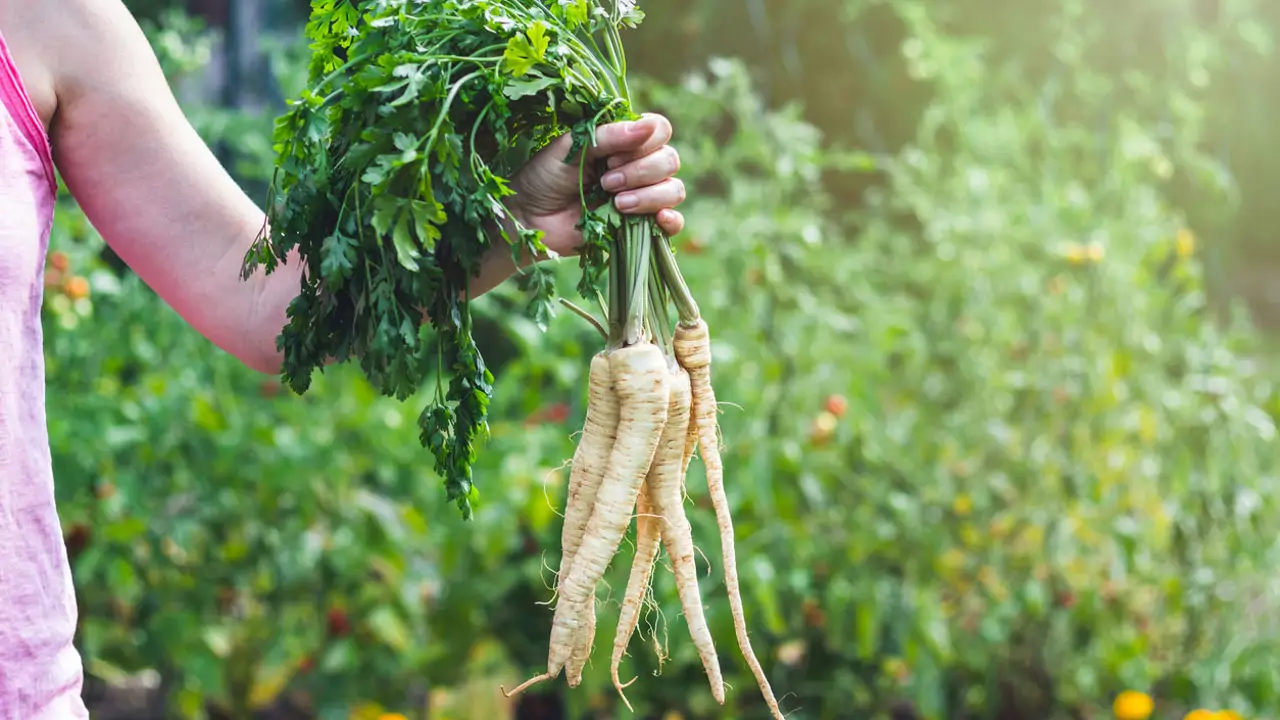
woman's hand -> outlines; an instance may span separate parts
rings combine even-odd
[[[684,218],[675,208],[685,200],[685,185],[675,176],[680,166],[679,154],[668,143],[672,136],[672,125],[662,115],[645,115],[639,121],[613,123],[597,128],[597,146],[587,149],[587,183],[597,183],[614,195],[614,204],[625,214],[656,214],[659,226],[670,235],[678,234],[683,228]],[[512,212],[525,226],[545,233],[543,240],[548,249],[560,255],[575,255],[582,241],[581,234],[576,228],[581,216],[578,162],[565,162],[572,145],[571,137],[565,134],[537,154],[511,180],[517,194],[511,201]],[[608,171],[598,178],[593,167],[600,158],[607,158]]]

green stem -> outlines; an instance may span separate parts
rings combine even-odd
[[[313,92],[320,89],[356,64],[362,62],[371,58],[374,53],[360,53],[345,62],[327,75],[315,82],[312,86]]]
[[[666,233],[655,228],[653,244],[656,263],[665,285],[672,294],[672,300],[676,307],[680,323],[684,325],[692,325],[700,319],[700,310],[679,270],[677,262],[670,244],[670,240]]]
[[[600,83],[612,91],[613,95],[618,96],[620,92],[616,73],[597,52],[592,52],[574,33],[566,32],[562,31],[562,36],[568,45],[574,48],[576,58],[580,60],[588,70],[594,70],[593,74],[597,74],[605,81]]]
[[[609,327],[609,345],[615,345],[622,336],[622,325],[624,321],[623,302],[623,266],[625,248],[621,243],[615,242],[608,259],[609,266],[608,275],[608,307],[607,320]]]
[[[631,99],[627,78],[625,53],[623,49],[621,39],[616,25],[611,24],[605,35],[610,55],[613,60],[619,91],[630,107]]]
[[[615,311],[614,329],[617,334],[610,338],[612,346],[628,346],[646,341],[646,309],[648,297],[648,277],[651,265],[651,217],[626,216],[615,242],[614,255],[621,257],[615,266],[621,270],[612,289],[616,292],[617,301],[622,304]]]
[[[649,321],[650,329],[656,336],[656,342],[660,349],[670,362],[675,363],[672,342],[672,335],[669,321],[667,300],[658,266],[653,264],[649,276]]]
[[[582,318],[592,325],[600,334],[602,338],[608,341],[608,333],[604,326],[588,311],[565,298],[560,298],[559,302],[575,314]]]
[[[608,325],[610,321],[610,307],[598,287],[593,287],[594,297],[604,319],[605,324]]]
[[[504,59],[503,55],[486,56],[482,55],[461,56],[455,55],[442,54],[428,56],[428,61],[434,63],[440,61],[452,61],[479,64],[483,66],[489,63],[496,63],[500,62]],[[503,46],[495,46],[495,49],[502,49]]]
[[[428,135],[418,141],[416,148],[425,145],[428,149],[434,147],[441,127],[452,109],[453,103],[465,84],[476,77],[483,75],[479,70],[465,76],[453,84],[443,103],[439,114]]]

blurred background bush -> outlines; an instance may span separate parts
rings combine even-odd
[[[1268,149],[1280,101],[1274,52],[1280,5],[1253,0],[787,0],[648,0],[646,25],[626,37],[645,107],[672,117],[691,195],[678,251],[714,334],[727,470],[749,626],[784,709],[794,718],[1065,719],[1131,717],[1126,689],[1153,697],[1155,718],[1181,718],[1198,707],[1260,718],[1279,713],[1277,416],[1271,333],[1280,322],[1273,192],[1280,172]],[[575,318],[558,317],[545,334],[523,317],[518,293],[505,287],[480,301],[482,346],[500,381],[479,477],[484,502],[469,525],[447,504],[413,424],[419,405],[380,397],[351,368],[335,367],[303,398],[244,368],[193,332],[116,259],[67,196],[57,214],[46,285],[49,420],[61,511],[82,608],[79,636],[95,718],[538,718],[628,718],[611,687],[602,646],[578,690],[550,687],[509,702],[497,690],[531,673],[544,658],[563,495],[594,339]],[[304,0],[130,0],[195,125],[255,198],[271,170],[270,122],[305,79]],[[655,575],[659,611],[645,618],[624,668],[637,718],[767,718],[734,640],[700,463],[692,465],[689,490],[709,618],[732,691],[723,709],[711,699],[667,572]],[[610,637],[628,562],[615,562],[602,594],[600,637]],[[659,669],[654,643],[670,654]]]

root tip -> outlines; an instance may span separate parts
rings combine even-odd
[[[634,709],[625,694],[624,689],[631,684],[630,682],[624,685],[615,680],[614,685],[622,701],[629,712],[634,713]]]
[[[530,687],[544,681],[551,679],[552,675],[549,673],[543,673],[527,680],[512,690],[508,692],[503,685],[500,685],[500,689],[506,699],[519,694]]]

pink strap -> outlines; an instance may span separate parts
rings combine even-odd
[[[57,184],[49,139],[37,112],[26,90],[16,66],[10,54],[2,33],[0,33],[0,100],[23,133],[42,161],[48,180],[56,196]]]

